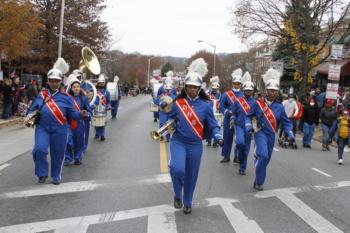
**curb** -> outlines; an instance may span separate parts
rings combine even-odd
[[[16,117],[16,118],[8,120],[0,121],[0,129],[3,128],[19,124],[23,124],[24,118],[25,117]]]

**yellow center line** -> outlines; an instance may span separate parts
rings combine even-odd
[[[167,147],[167,143],[164,141],[160,141],[160,172],[163,173],[168,173],[168,164]]]

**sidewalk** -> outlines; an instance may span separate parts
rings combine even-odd
[[[0,129],[3,128],[8,127],[13,125],[22,124],[23,124],[24,118],[25,117],[14,117],[12,118],[4,120],[6,119],[0,119]]]

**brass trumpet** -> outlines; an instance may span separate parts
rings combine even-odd
[[[172,133],[174,130],[174,120],[170,120],[166,122],[162,127],[155,131],[151,131],[151,138],[156,141],[158,141],[162,139],[162,137],[166,136],[168,134]]]
[[[40,115],[41,114],[37,111],[34,112],[29,114],[28,115],[24,120],[25,127],[26,126],[30,128],[34,128],[35,124],[36,124],[38,119]]]

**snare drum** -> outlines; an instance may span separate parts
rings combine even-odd
[[[149,106],[150,112],[158,112],[159,110],[159,109],[158,105],[157,105],[152,102],[151,102]]]
[[[104,127],[106,124],[106,117],[104,116],[93,116],[92,118],[91,125],[94,127]]]

